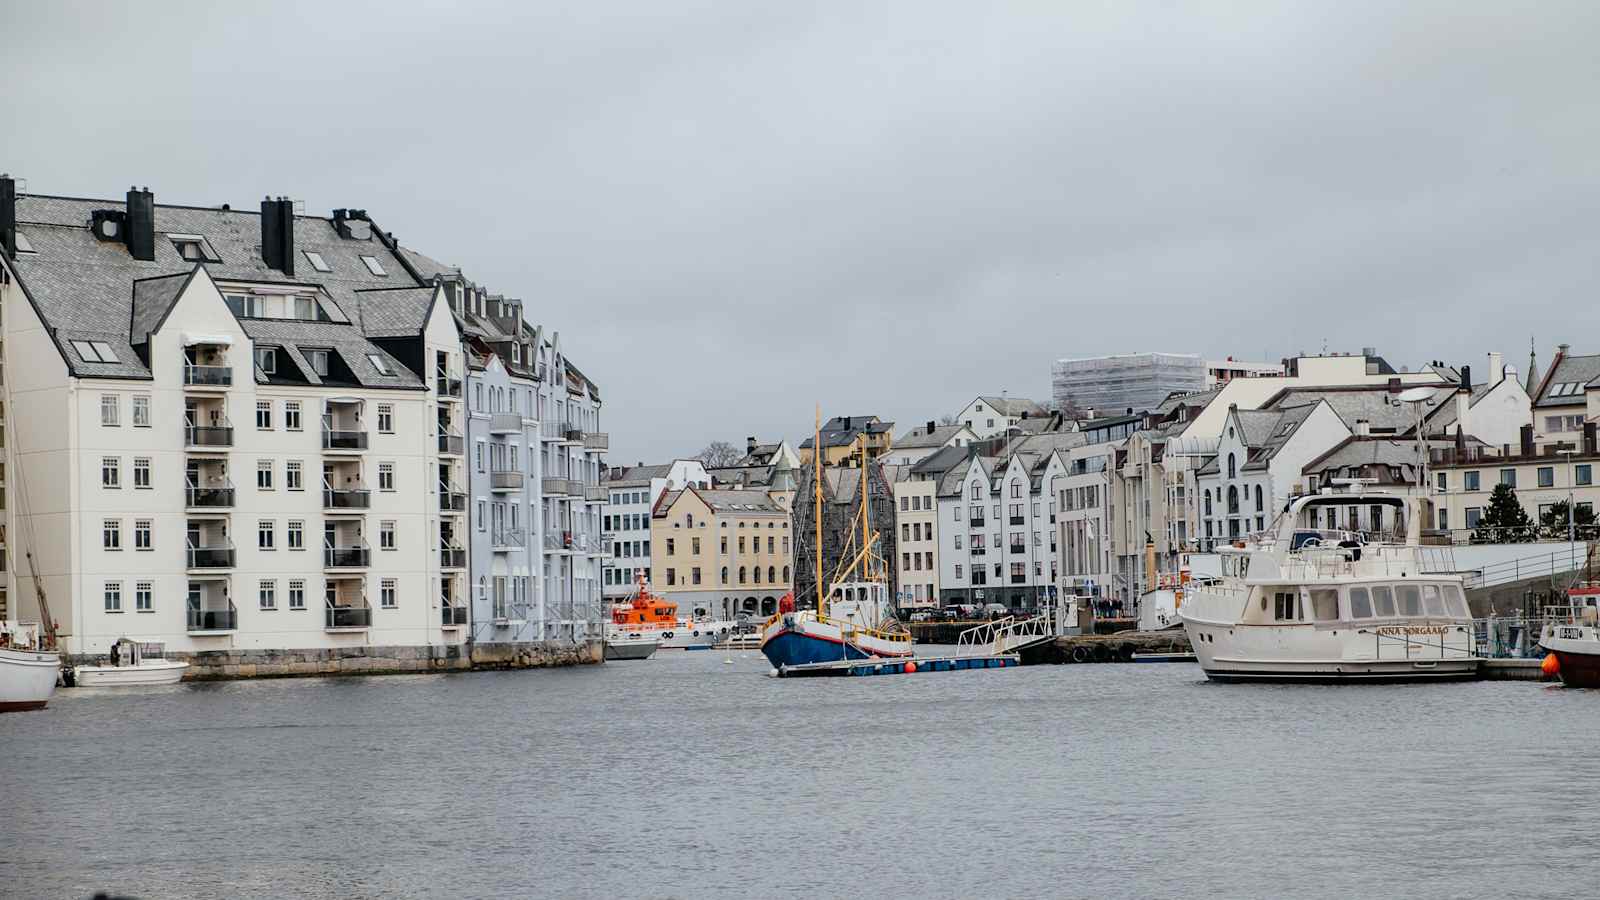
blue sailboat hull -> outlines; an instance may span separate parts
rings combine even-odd
[[[790,630],[774,636],[763,643],[761,650],[763,654],[775,668],[790,666],[847,660],[868,659],[868,655],[853,645],[830,641],[806,635]]]

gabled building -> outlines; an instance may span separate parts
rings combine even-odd
[[[655,505],[651,518],[651,580],[654,590],[678,602],[680,615],[708,616],[729,621],[741,616],[767,616],[777,611],[778,600],[792,588],[793,551],[790,513],[783,503],[763,490],[707,489],[692,485],[680,491],[667,491]]]
[[[912,430],[902,435],[894,441],[893,448],[888,457],[889,462],[903,466],[913,466],[942,449],[948,447],[965,447],[978,439],[971,428],[963,424],[947,425],[942,426],[930,420],[923,426]]]
[[[819,434],[808,437],[801,443],[799,454],[802,465],[809,465],[814,456],[813,443],[820,436],[824,466],[855,465],[851,460],[864,446],[869,459],[877,459],[891,450],[893,422],[883,422],[876,416],[844,416],[831,418],[821,426]]]
[[[956,415],[956,421],[970,429],[977,438],[984,439],[1005,434],[1011,428],[1026,418],[1040,419],[1049,417],[1049,410],[1033,400],[1000,396],[978,396]]]
[[[1533,393],[1532,400],[1536,445],[1543,446],[1562,444],[1574,445],[1579,441],[1585,423],[1600,421],[1600,354],[1573,354],[1568,344],[1559,344],[1549,369]]]
[[[1306,404],[1279,409],[1231,410],[1216,454],[1196,471],[1196,486],[1200,493],[1201,513],[1200,550],[1208,553],[1215,545],[1265,530],[1291,497],[1307,491],[1302,469],[1353,433],[1324,398]]]
[[[791,469],[799,468],[800,458],[785,440],[769,443],[760,443],[756,437],[747,437],[746,454],[734,463],[734,467],[771,467],[784,463]]]
[[[609,601],[621,600],[635,591],[636,575],[643,574],[648,578],[651,567],[651,513],[659,499],[669,491],[682,491],[692,486],[704,489],[712,488],[712,477],[699,460],[679,459],[666,464],[610,467],[603,477],[603,485],[609,493],[609,503],[602,524],[604,540],[609,549],[603,583],[603,597]]]

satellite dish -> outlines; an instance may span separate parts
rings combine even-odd
[[[1399,401],[1407,403],[1416,403],[1431,399],[1434,394],[1436,389],[1432,387],[1415,387],[1406,390],[1400,393],[1397,398]]]

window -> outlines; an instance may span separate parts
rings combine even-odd
[[[148,551],[152,549],[152,519],[136,519],[134,526],[134,547],[136,551]]]
[[[120,361],[107,342],[101,341],[73,340],[69,342],[85,362],[98,362],[115,363]]]
[[[134,427],[150,427],[151,423],[150,416],[150,397],[146,395],[133,395],[132,400],[132,423]]]
[[[153,612],[153,583],[148,581],[140,581],[135,584],[135,607],[137,612]]]
[[[257,347],[254,352],[256,365],[264,373],[268,375],[275,375],[277,353],[275,347]]]
[[[1396,594],[1400,615],[1411,617],[1421,616],[1422,610],[1420,592],[1418,586],[1402,584],[1396,588]]]
[[[391,578],[383,578],[380,583],[380,607],[386,609],[397,609],[397,579]]]
[[[112,427],[120,425],[120,402],[119,395],[113,394],[103,394],[101,398],[101,415],[102,425]]]
[[[327,378],[329,374],[329,363],[330,351],[326,349],[303,349],[302,353],[314,373],[320,378]]]
[[[1367,588],[1352,588],[1349,593],[1350,607],[1350,616],[1354,619],[1364,619],[1372,617],[1372,607]]]
[[[367,354],[367,358],[372,365],[381,375],[388,376],[392,374],[392,370],[387,360],[376,354]]]
[[[1592,468],[1591,464],[1581,464],[1575,466],[1574,471],[1575,484],[1582,486],[1592,485]]]
[[[276,586],[274,580],[261,580],[258,584],[259,609],[271,611],[276,609]]]
[[[391,492],[395,490],[394,479],[394,464],[390,462],[379,463],[378,470],[378,483],[380,491],[389,491]]]
[[[257,401],[256,405],[255,422],[257,430],[272,430],[272,401]]]
[[[1463,490],[1471,492],[1480,491],[1480,473],[1477,471],[1467,471],[1463,473]]]
[[[379,433],[393,433],[394,429],[393,420],[393,408],[392,404],[379,404],[377,407],[377,425]]]
[[[270,491],[274,489],[274,462],[269,459],[258,460],[257,475],[257,484],[258,490]]]
[[[386,276],[386,272],[380,263],[374,256],[366,255],[361,255],[360,258],[370,273],[376,276]]]
[[[701,568],[697,566],[691,568],[691,583],[695,585],[701,584]]]
[[[169,239],[180,257],[187,262],[220,262],[220,259],[203,236],[187,234],[167,234]]]
[[[1021,495],[1021,487],[1019,482],[1013,481],[1010,486],[1012,498],[1019,498]]]
[[[670,556],[675,555],[675,539],[671,538],[666,538],[666,555]]]
[[[102,457],[102,487],[109,489],[117,489],[121,488],[120,475],[120,459],[116,457]]]
[[[904,496],[900,497],[900,510],[903,512],[908,511],[909,505],[909,498]]]
[[[305,581],[296,579],[289,581],[287,586],[288,608],[292,610],[303,610],[305,606]]]
[[[1499,483],[1514,488],[1517,486],[1516,469],[1501,469],[1499,475]]]
[[[120,519],[105,519],[103,523],[103,549],[111,551],[117,551],[121,549],[120,532]]]
[[[303,471],[302,460],[288,460],[285,465],[285,484],[287,490],[296,491],[303,490]]]
[[[301,403],[297,401],[284,401],[284,421],[286,430],[293,431],[302,431],[302,418]]]
[[[133,461],[133,486],[137,489],[147,489],[151,488],[150,471],[151,459],[144,457],[135,457]]]
[[[981,486],[977,484],[973,484],[971,487],[970,496],[972,500],[982,500]]]
[[[1552,487],[1554,479],[1553,477],[1554,467],[1539,467],[1537,470],[1537,485],[1543,488]]]
[[[1436,476],[1436,482],[1437,490],[1442,493],[1447,491],[1448,481],[1446,472],[1439,472]]]
[[[122,613],[121,590],[121,582],[105,582],[103,591],[105,611],[109,613]]]
[[[1445,615],[1444,605],[1438,585],[1432,584],[1426,584],[1422,586],[1424,613],[1429,616],[1440,617]]]
[[[1396,610],[1393,597],[1392,590],[1389,586],[1374,586],[1371,591],[1374,611],[1375,616],[1379,618],[1391,618],[1395,616]]]
[[[956,564],[954,567],[954,577],[957,579],[961,579],[963,576],[963,566],[960,564]]]
[[[387,520],[380,523],[380,550],[392,551],[396,549],[396,523],[391,520]]]
[[[476,519],[478,526],[478,530],[481,532],[486,530],[487,509],[486,501],[480,499],[477,503],[477,514]]]
[[[331,268],[319,252],[306,250],[302,252],[315,271],[324,273],[331,272]]]
[[[1312,616],[1315,621],[1331,621],[1338,619],[1338,595],[1336,589],[1313,589],[1309,591]]]
[[[1470,529],[1474,529],[1478,527],[1481,521],[1482,511],[1481,507],[1469,507],[1465,509],[1465,518],[1464,523],[1466,528]]]
[[[258,549],[268,551],[275,549],[275,523],[270,520],[259,520],[258,525]]]
[[[1292,591],[1274,593],[1274,619],[1278,621],[1298,620],[1298,594]]]
[[[304,540],[304,520],[289,520],[286,525],[286,540],[287,548],[292,551],[305,549]]]

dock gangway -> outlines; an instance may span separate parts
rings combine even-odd
[[[984,654],[1010,654],[1052,640],[1056,635],[1053,610],[1047,609],[1037,615],[1025,619],[1009,616],[965,629],[958,635],[957,648],[958,655]]]

